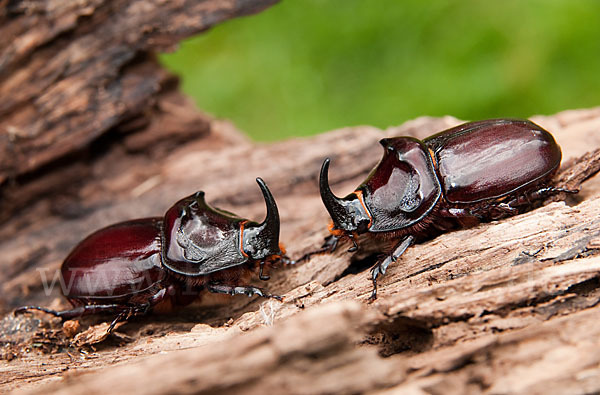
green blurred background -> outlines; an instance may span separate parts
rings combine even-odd
[[[600,105],[600,0],[584,0],[426,1],[370,0],[285,0],[257,15],[226,22],[199,36],[183,42],[175,53],[161,55],[161,62],[182,77],[182,89],[196,100],[198,107],[218,117],[231,119],[255,140],[271,141],[293,136],[305,136],[345,126],[364,124],[386,127],[423,115],[440,116],[448,114],[467,120],[508,116],[525,117],[535,114],[551,114],[562,110]]]

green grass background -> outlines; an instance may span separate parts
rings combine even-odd
[[[284,0],[259,14],[230,21],[182,43],[175,53],[161,55],[160,59],[167,67],[182,77],[182,89],[196,101],[198,107],[218,117],[231,119],[255,140],[271,141],[293,136],[305,136],[345,126],[368,124],[380,127],[396,125],[421,115],[441,116],[447,114],[469,120],[508,116],[525,117],[535,114],[549,114],[566,109],[600,105],[600,0],[481,0],[453,1],[431,0]]]

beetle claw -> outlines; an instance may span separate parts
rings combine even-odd
[[[260,267],[259,278],[261,280],[266,281],[270,279],[270,276],[268,275],[264,275],[263,272],[264,267],[265,263],[264,261],[260,263]]]
[[[372,279],[373,289],[371,294],[369,298],[368,297],[368,302],[371,303],[377,299],[377,279],[380,274],[383,275],[384,273],[380,270],[382,269],[381,264],[377,264],[372,268],[371,269]]]
[[[312,256],[324,253],[329,253],[334,252],[337,247],[339,239],[337,236],[331,235],[327,237],[326,236],[325,241],[321,247],[317,250],[308,252],[301,257],[295,261],[292,262],[296,263],[300,263],[309,260]]]
[[[110,324],[107,330],[107,334],[111,334],[113,331],[117,323],[121,321],[125,321],[129,319],[132,315],[132,311],[131,310],[127,310],[120,313],[116,316]]]
[[[353,246],[348,249],[347,252],[354,252],[358,250],[358,245],[356,242],[354,235],[350,234],[348,234],[348,237],[353,244]]]
[[[297,261],[293,260],[287,256],[286,255],[282,255],[284,256],[281,256],[280,261],[281,262],[285,265],[294,265],[298,262]]]
[[[338,236],[330,235],[325,240],[324,244],[322,245],[322,249],[326,249],[327,252],[333,252],[336,250],[339,240]]]

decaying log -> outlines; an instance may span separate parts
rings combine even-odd
[[[28,391],[101,392],[107,380],[115,390],[163,393],[175,390],[209,392],[227,389],[235,393],[258,393],[268,389],[302,393],[385,391],[392,390],[438,392],[592,392],[600,390],[598,326],[600,293],[600,181],[596,176],[581,184],[582,194],[573,200],[555,202],[515,217],[469,229],[451,232],[409,249],[381,280],[380,297],[373,305],[366,302],[371,289],[367,269],[372,259],[353,261],[343,248],[333,254],[316,256],[307,263],[277,271],[267,288],[284,296],[284,302],[221,297],[173,315],[140,317],[119,328],[119,337],[97,344],[95,349],[75,347],[52,354],[24,353],[4,363],[0,379],[4,388],[21,388]],[[354,188],[380,156],[377,140],[384,136],[407,134],[421,137],[459,122],[449,117],[442,119],[423,118],[383,131],[368,127],[348,128],[313,137],[266,145],[243,144],[203,150],[201,142],[178,149],[161,165],[160,181],[135,197],[126,197],[74,219],[48,218],[19,231],[17,236],[2,244],[2,252],[13,271],[4,277],[2,292],[9,307],[25,302],[48,303],[53,299],[45,296],[37,268],[55,269],[79,236],[111,221],[159,213],[173,200],[200,187],[206,190],[209,200],[222,207],[260,219],[265,208],[252,177],[261,174],[270,185],[281,209],[283,238],[292,256],[299,256],[318,245],[326,234],[327,215],[321,206],[315,178],[324,155],[334,155],[336,166],[332,168],[332,187],[341,194]],[[587,155],[587,164],[574,159],[599,146],[600,108],[562,113],[552,117],[533,117],[535,121],[552,131],[563,148],[565,168],[559,175],[568,180],[574,166],[598,165],[599,152]],[[83,328],[102,320],[82,319]],[[56,292],[54,306],[66,306]],[[28,267],[20,271],[14,267],[29,261]]]
[[[68,252],[85,235],[105,225],[132,218],[161,215],[175,201],[202,188],[210,203],[249,218],[262,219],[265,205],[253,178],[263,176],[280,206],[283,240],[293,258],[318,247],[327,233],[328,216],[320,201],[316,180],[323,157],[333,158],[330,181],[338,196],[353,190],[380,158],[379,138],[397,135],[424,137],[460,122],[454,118],[422,118],[385,130],[368,127],[345,128],[315,137],[269,144],[252,144],[231,125],[198,113],[178,91],[175,79],[159,68],[151,52],[175,45],[179,39],[231,17],[257,11],[275,2],[271,0],[137,1],[19,2],[0,1],[0,33],[8,39],[0,43],[0,308],[0,389],[33,393],[170,392],[293,393],[600,393],[600,219],[600,177],[589,178],[600,166],[600,107],[532,119],[553,133],[563,150],[563,169],[557,176],[557,183],[573,188],[581,184],[581,193],[512,218],[446,234],[410,248],[381,281],[378,301],[367,303],[371,288],[367,270],[376,257],[347,254],[342,247],[335,254],[317,255],[304,264],[278,269],[264,286],[284,297],[284,302],[208,295],[199,304],[169,315],[151,315],[132,319],[107,338],[102,317],[92,317],[64,323],[41,314],[13,317],[10,310],[25,303],[59,308],[68,306],[56,286],[48,295],[41,274],[51,278]]]
[[[0,4],[0,158],[0,220],[5,219],[16,210],[33,204],[41,194],[58,192],[67,198],[79,192],[84,184],[97,185],[99,177],[106,173],[121,174],[132,166],[149,167],[147,173],[155,172],[153,161],[162,160],[167,152],[180,143],[206,136],[210,129],[210,119],[194,111],[193,107],[177,92],[174,77],[165,71],[155,59],[155,52],[174,48],[180,40],[230,18],[257,12],[277,2],[277,0],[227,0],[127,1],[123,0],[41,1],[16,1],[2,0]]]

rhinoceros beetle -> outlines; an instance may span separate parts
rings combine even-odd
[[[321,198],[332,219],[329,229],[331,234],[322,249],[312,253],[334,251],[340,239],[350,240],[355,244],[349,251],[357,251],[357,239],[375,239],[375,245],[381,245],[384,240],[393,240],[391,251],[383,251],[388,255],[371,268],[373,288],[370,300],[377,298],[377,278],[414,243],[430,238],[450,229],[468,226],[517,214],[529,209],[546,197],[560,192],[575,193],[579,191],[554,187],[549,184],[561,161],[561,150],[550,133],[528,120],[494,119],[462,124],[429,137],[421,141],[411,137],[384,138],[380,142],[384,149],[383,158],[356,190],[343,198],[336,197],[330,189],[328,181],[329,157],[322,164],[319,183]]]
[[[97,313],[118,314],[109,327],[109,332],[117,322],[138,314],[144,314],[152,309],[169,310],[174,307],[187,305],[194,301],[202,290],[214,293],[255,295],[280,299],[259,288],[249,286],[247,282],[254,271],[258,269],[260,279],[269,280],[265,270],[280,261],[289,262],[283,247],[279,242],[280,219],[275,200],[263,180],[257,177],[257,182],[263,194],[267,209],[266,220],[259,224],[207,205],[202,191],[176,202],[163,217],[138,219],[116,224],[95,232],[78,244],[67,257],[61,267],[63,294],[74,307],[68,310],[56,311],[36,306],[24,306],[14,312],[19,313],[35,309],[66,319]]]

